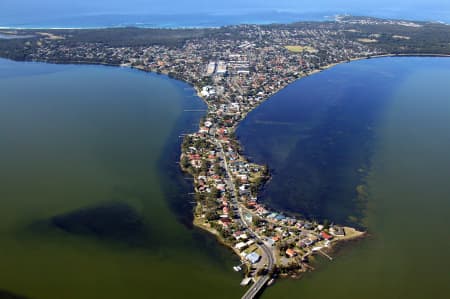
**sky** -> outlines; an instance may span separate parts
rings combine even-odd
[[[282,11],[307,12],[317,11],[332,12],[346,12],[354,14],[372,15],[392,12],[403,18],[414,15],[422,15],[431,20],[435,14],[437,18],[443,15],[450,17],[450,0],[444,0],[223,0],[219,1],[205,0],[0,0],[0,24],[15,21],[25,22],[43,19],[85,15],[108,14],[146,14],[213,13],[219,14],[238,13],[273,10]]]

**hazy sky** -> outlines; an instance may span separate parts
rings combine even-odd
[[[5,19],[17,18],[24,19],[37,19],[41,16],[64,16],[84,14],[105,14],[132,13],[149,14],[191,12],[232,12],[277,9],[282,10],[294,10],[298,12],[323,11],[343,11],[363,13],[370,13],[378,11],[395,11],[400,12],[405,11],[429,11],[428,16],[434,12],[450,11],[450,0],[444,0],[224,0],[220,1],[208,0],[84,0],[0,0],[0,24]]]

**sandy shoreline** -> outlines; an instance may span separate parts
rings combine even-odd
[[[287,84],[286,86],[275,91],[266,98],[262,99],[259,104],[245,114],[232,130],[235,131],[240,124],[250,112],[257,108],[263,103],[288,86],[296,81],[326,70],[345,63],[349,63],[355,61],[391,57],[450,57],[450,55],[426,53],[420,54],[387,54],[364,57],[353,58],[349,60],[330,64],[315,70],[311,71]],[[339,237],[336,241],[332,242],[330,249],[332,251],[336,244],[347,243],[342,241],[351,241],[365,238],[367,235],[367,231],[359,231],[351,227],[343,227],[346,233],[344,237]],[[204,220],[194,215],[194,219],[193,224],[197,227],[214,235],[215,235],[221,244],[229,248],[240,257],[240,253],[234,248],[223,241],[218,232],[204,224]],[[198,97],[206,104],[209,110],[209,105],[205,98],[201,95],[200,90],[197,86],[193,86]],[[137,69],[149,72],[143,68],[133,67]],[[187,171],[182,169],[184,172],[188,173]],[[181,155],[180,160],[181,162]]]
[[[335,238],[324,251],[333,252],[338,245],[342,245],[350,241],[364,238],[366,236],[366,232],[356,230],[355,228],[349,227],[343,227],[345,231],[345,236],[336,236]],[[211,227],[209,223],[198,215],[194,214],[193,225],[202,230],[210,233],[215,236],[219,243],[233,251],[238,257],[242,259],[241,253],[231,244],[228,244],[221,236],[218,231]],[[235,132],[241,121],[243,121],[249,113],[260,106],[264,102],[268,100],[276,94],[291,84],[306,77],[331,68],[337,65],[350,62],[351,61],[342,61],[344,62],[330,64],[317,70],[311,71],[287,84],[281,88],[276,90],[267,97],[261,100],[258,105],[257,105],[245,113],[240,121],[236,125],[231,128],[231,131]],[[197,95],[207,106],[209,111],[210,106],[206,99],[201,95],[199,87],[193,86]],[[352,61],[393,56],[395,55],[384,55],[377,57],[362,57],[354,59]],[[182,171],[191,175],[187,169],[183,169],[180,164]],[[180,163],[182,159],[183,154],[180,155]],[[235,141],[239,143],[239,139]],[[194,187],[195,185],[195,177],[194,179]],[[246,159],[243,155],[242,157]]]

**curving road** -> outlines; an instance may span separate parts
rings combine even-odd
[[[242,226],[246,227],[248,231],[254,235],[258,245],[257,246],[261,249],[263,257],[266,256],[268,262],[267,266],[269,270],[274,266],[275,260],[272,249],[267,245],[263,241],[261,237],[255,232],[251,229],[244,219],[244,216],[240,205],[237,200],[237,197],[235,185],[228,167],[228,163],[223,148],[222,143],[216,140],[216,144],[220,149],[222,158],[227,175],[226,182],[232,194],[232,201],[234,206],[238,207],[239,215],[239,221]],[[267,274],[263,276],[260,276],[258,280],[252,285],[242,297],[242,299],[253,299],[261,290],[267,283],[270,279],[270,276]]]
[[[247,291],[242,297],[242,299],[252,299],[256,297],[256,296],[262,289],[267,283],[270,279],[270,276],[266,274],[266,275],[260,277]],[[264,244],[260,246],[268,258],[268,269],[271,269],[274,263],[274,258],[272,252],[272,250],[266,245]]]

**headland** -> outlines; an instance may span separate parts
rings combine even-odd
[[[341,63],[374,57],[398,55],[450,55],[449,35],[450,27],[442,24],[363,18],[343,17],[331,22],[308,22],[280,25],[243,25],[209,29],[147,29],[129,28],[74,30],[2,30],[2,34],[12,37],[0,41],[0,56],[16,60],[39,61],[58,63],[83,63],[125,66],[151,72],[161,73],[192,84],[208,107],[197,132],[184,136],[180,159],[180,167],[194,178],[196,206],[194,210],[194,224],[214,235],[241,258],[242,264],[235,266],[235,271],[245,271],[243,285],[251,280],[255,282],[242,298],[252,298],[276,276],[295,276],[312,269],[308,259],[316,253],[332,259],[327,252],[338,242],[363,237],[364,233],[352,228],[293,217],[273,210],[258,201],[258,190],[270,177],[268,166],[252,163],[244,156],[235,135],[236,128],[246,115],[274,94],[296,80]]]

